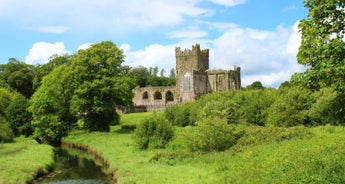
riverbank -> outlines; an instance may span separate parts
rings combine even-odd
[[[71,142],[63,141],[61,143],[62,148],[63,147],[81,151],[91,157],[94,161],[102,166],[103,170],[106,170],[106,173],[114,183],[117,183],[116,172],[116,171],[109,168],[109,162],[105,159],[104,159],[100,153],[94,150],[90,147],[87,145],[80,144]]]
[[[102,158],[108,170],[112,172],[118,183],[187,183],[191,184],[196,183],[330,183],[342,183],[345,179],[344,175],[345,169],[345,131],[343,127],[329,126],[323,126],[312,128],[295,127],[290,128],[244,127],[245,133],[234,147],[222,152],[200,153],[193,153],[183,148],[184,134],[188,133],[192,127],[175,129],[176,136],[166,149],[151,149],[143,151],[136,150],[133,145],[132,135],[130,131],[124,131],[121,126],[113,126],[109,133],[94,132],[90,133],[82,131],[74,132],[67,137],[63,141],[92,150],[92,152]]]
[[[49,145],[39,144],[34,140],[29,138],[18,137],[20,138],[16,138],[14,143],[0,143],[0,183],[13,184],[21,184],[30,183],[36,178],[43,175],[48,173],[51,169],[54,162],[54,151],[53,147]]]

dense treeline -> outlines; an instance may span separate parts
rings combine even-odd
[[[130,73],[130,75],[134,77],[138,86],[142,87],[151,86],[175,86],[176,84],[176,79],[175,68],[171,69],[168,77],[164,76],[164,69],[160,70],[160,75],[158,75],[158,67],[151,67],[147,68],[142,66],[138,66],[140,67],[131,68]]]

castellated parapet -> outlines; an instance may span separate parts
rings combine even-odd
[[[179,46],[175,48],[176,66],[176,86],[166,87],[155,87],[137,88],[133,90],[135,96],[133,99],[134,104],[147,110],[158,109],[163,110],[165,105],[169,105],[182,103],[195,100],[208,93],[221,91],[238,90],[241,88],[241,82],[240,67],[234,67],[234,70],[215,69],[211,70],[209,68],[209,49],[200,50],[200,44],[192,45],[192,49],[187,49],[181,50]],[[158,105],[160,108],[151,108]]]

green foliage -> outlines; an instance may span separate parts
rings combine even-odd
[[[323,88],[318,91],[314,92],[312,95],[312,97],[315,101],[311,106],[309,110],[308,111],[308,115],[312,122],[310,124],[314,125],[337,124],[337,118],[335,112],[337,112],[336,106],[336,102],[337,98],[340,95],[334,89],[330,88]]]
[[[287,127],[294,126],[302,125],[306,125],[310,124],[310,120],[308,116],[308,111],[311,105],[312,100],[310,96],[311,92],[305,88],[299,87],[291,87],[293,88],[282,89],[282,93],[272,105],[268,110],[269,112],[267,119],[267,123],[271,125]]]
[[[235,124],[239,122],[240,115],[239,110],[240,106],[231,100],[223,101],[216,100],[214,101],[210,101],[205,104],[200,113],[200,118],[202,118],[198,120],[209,119],[217,118],[220,119],[224,119],[226,120],[228,124]]]
[[[236,151],[244,151],[245,148],[251,145],[260,145],[269,144],[275,142],[279,142],[298,138],[302,139],[311,137],[312,134],[309,129],[303,126],[299,126],[286,128],[280,127],[271,127],[253,126],[249,126],[243,128],[241,137],[233,148]]]
[[[345,64],[344,66],[345,50],[344,36],[345,18],[345,2],[341,0],[329,0],[325,1],[305,0],[304,5],[309,11],[307,18],[300,21],[299,28],[302,34],[302,39],[297,58],[299,63],[309,67],[299,82],[312,89],[318,89],[323,87],[335,85],[337,90],[345,91],[344,84]]]
[[[234,98],[234,102],[235,100],[240,106],[240,117],[241,121],[250,124],[264,126],[266,123],[268,113],[267,109],[274,103],[277,97],[277,91],[273,89],[262,89],[260,90],[250,90],[242,91],[236,94]]]
[[[158,67],[152,68],[151,66],[149,69],[143,66],[138,66],[140,67],[131,68],[131,70],[129,72],[130,76],[134,78],[136,82],[137,85],[141,87],[152,86],[175,86],[176,84],[176,80],[175,75],[172,75],[172,71],[174,73],[176,72],[173,70],[170,71],[170,76],[168,77],[166,77],[163,75],[162,74],[164,74],[164,69],[161,70],[161,75],[159,76],[157,75],[158,73]]]
[[[191,103],[187,103],[180,106],[172,106],[168,108],[164,111],[164,115],[171,124],[177,126],[182,126],[182,127],[190,125],[194,125],[196,121],[197,120],[193,119],[194,117],[192,114],[193,109],[192,109],[193,107]]]
[[[92,45],[88,50],[81,50],[76,54],[74,59],[68,68],[67,74],[67,78],[71,80],[68,88],[72,91],[73,96],[72,96],[70,109],[72,113],[77,115],[84,120],[87,129],[91,131],[109,131],[109,125],[119,120],[114,107],[129,106],[132,102],[133,95],[131,92],[135,85],[133,80],[128,75],[128,68],[121,66],[124,60],[123,51],[117,48],[115,44],[109,41],[105,41],[100,43]]]
[[[196,121],[201,121],[205,118],[221,117],[226,119],[228,123],[238,124],[239,123],[244,123],[265,126],[268,113],[267,108],[270,107],[277,97],[277,90],[271,89],[263,89],[261,90],[255,90],[231,91],[220,93],[214,93],[205,95],[195,102],[188,103],[178,106],[174,106],[166,109],[165,115],[170,122],[175,125],[182,126],[194,125]]]
[[[9,89],[3,88],[0,87],[0,116],[6,117],[6,108],[10,105],[13,98],[13,94]]]
[[[143,121],[135,130],[133,135],[136,147],[142,150],[144,149],[153,148],[164,148],[169,141],[173,138],[174,134],[174,130],[171,124],[167,120],[164,116],[156,114],[152,117]]]
[[[50,59],[48,63],[41,65],[37,65],[35,69],[35,75],[33,81],[33,89],[37,90],[38,88],[42,83],[43,77],[49,74],[56,68],[61,65],[65,65],[66,66],[70,64],[73,58],[73,56],[69,55],[53,55]]]
[[[8,63],[0,65],[0,78],[7,83],[10,87],[23,95],[28,98],[30,98],[33,93],[34,92],[32,87],[34,75],[34,66],[21,62],[14,58],[10,58]]]
[[[31,126],[31,113],[28,112],[27,109],[29,105],[29,101],[22,95],[20,94],[16,94],[9,105],[6,109],[6,116],[12,130],[16,136],[21,135],[23,135],[28,136],[32,134],[33,130]]]
[[[207,118],[200,122],[198,122],[198,126],[195,127],[196,130],[185,135],[186,136],[185,141],[186,139],[187,148],[191,151],[199,151],[203,152],[218,151],[223,151],[232,146],[236,143],[236,132],[234,127],[229,125],[228,124],[226,119],[217,118],[216,117],[211,118]]]
[[[0,143],[5,142],[12,142],[14,138],[14,134],[11,128],[10,127],[9,123],[7,122],[5,118],[3,118],[0,114]]]
[[[150,74],[147,68],[143,66],[138,66],[140,67],[131,68],[130,72],[129,73],[135,80],[137,85],[139,85],[140,87],[144,87],[148,84],[147,83],[148,78],[149,80]]]
[[[67,132],[71,126],[71,123],[75,121],[73,117],[69,112],[69,107],[70,95],[67,91],[66,85],[67,85],[63,76],[66,70],[66,66],[61,66],[56,68],[52,73],[48,75],[43,79],[42,84],[30,99],[30,105],[28,109],[32,114],[33,119],[32,121],[32,125],[34,128],[34,136],[40,139],[44,142],[54,142],[58,141],[67,134]]]
[[[246,89],[251,89],[249,90],[256,89],[264,89],[264,87],[260,81],[256,81],[246,87]]]
[[[147,81],[147,86],[175,86],[176,84],[176,80],[177,79],[168,77],[160,76],[161,77],[153,75],[152,76],[151,75]]]

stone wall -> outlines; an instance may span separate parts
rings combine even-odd
[[[143,88],[137,87],[131,91],[135,94],[134,95],[133,102],[136,107],[136,111],[157,111],[164,110],[166,106],[179,103],[178,102],[178,95],[175,86],[171,86],[165,87],[161,86],[163,87],[145,87]]]

